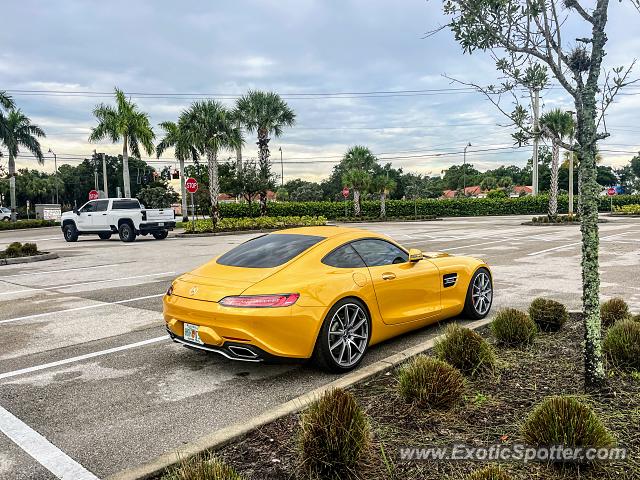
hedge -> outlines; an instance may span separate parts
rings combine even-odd
[[[538,215],[548,212],[548,195],[516,197],[499,199],[481,198],[427,199],[417,200],[417,216],[459,217],[464,216],[511,215]],[[268,209],[268,216],[323,216],[330,219],[344,217],[345,203],[349,214],[353,213],[353,205],[352,201],[342,202],[269,202]],[[248,204],[244,203],[220,203],[221,216],[228,218],[259,216],[259,206],[253,203],[251,215]],[[386,212],[388,217],[413,217],[415,213],[414,200],[386,200]],[[378,217],[380,213],[380,201],[363,201],[362,206],[362,215],[366,217]],[[640,203],[640,195],[621,195],[612,197],[614,206],[619,206]],[[566,212],[568,207],[568,196],[559,196],[558,201],[558,212]],[[607,197],[601,197],[600,202],[600,211],[611,211],[611,200]],[[574,210],[577,211],[577,197]]]
[[[219,221],[217,225],[216,232],[232,231],[259,230],[264,229],[278,229],[302,226],[317,226],[326,224],[326,218],[322,217],[311,217],[305,216],[301,217],[295,216],[289,216],[285,217],[267,217],[245,218],[224,218]],[[204,220],[197,220],[194,222],[184,222],[185,233],[204,233],[213,231],[211,219]]]
[[[20,220],[15,222],[4,221],[0,222],[0,230],[11,230],[32,228],[49,227],[60,225],[54,221],[50,220]]]

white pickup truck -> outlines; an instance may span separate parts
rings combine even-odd
[[[169,230],[175,228],[175,216],[172,208],[162,209],[145,209],[137,199],[123,198],[91,200],[80,208],[73,211],[63,213],[61,219],[61,226],[66,242],[76,242],[79,235],[98,235],[100,239],[106,240],[110,238],[113,233],[118,233],[120,238],[124,242],[133,242],[137,235],[143,235],[152,234],[155,239],[161,240],[166,238]]]

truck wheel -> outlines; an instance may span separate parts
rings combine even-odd
[[[98,235],[101,240],[109,240],[111,238],[112,234],[110,233],[99,233]]]
[[[130,223],[122,223],[119,228],[119,236],[121,241],[126,242],[131,242],[135,241],[136,235],[135,231],[133,227]]]
[[[152,232],[153,237],[157,240],[162,240],[168,237],[168,231],[166,230],[161,230],[159,231]]]
[[[63,231],[64,237],[67,242],[76,242],[78,239],[78,233],[77,229],[74,224],[68,224],[63,227]]]

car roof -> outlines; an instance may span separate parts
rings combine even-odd
[[[339,236],[347,236],[351,238],[366,237],[375,237],[386,238],[372,231],[362,229],[329,225],[324,226],[299,227],[281,230],[271,233],[276,234],[288,234],[311,235],[327,238],[331,238]]]

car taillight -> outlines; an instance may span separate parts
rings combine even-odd
[[[296,302],[300,295],[296,293],[290,294],[260,295],[250,296],[231,296],[223,298],[219,303],[224,306],[237,307],[259,308],[264,307],[285,307],[293,305]]]

